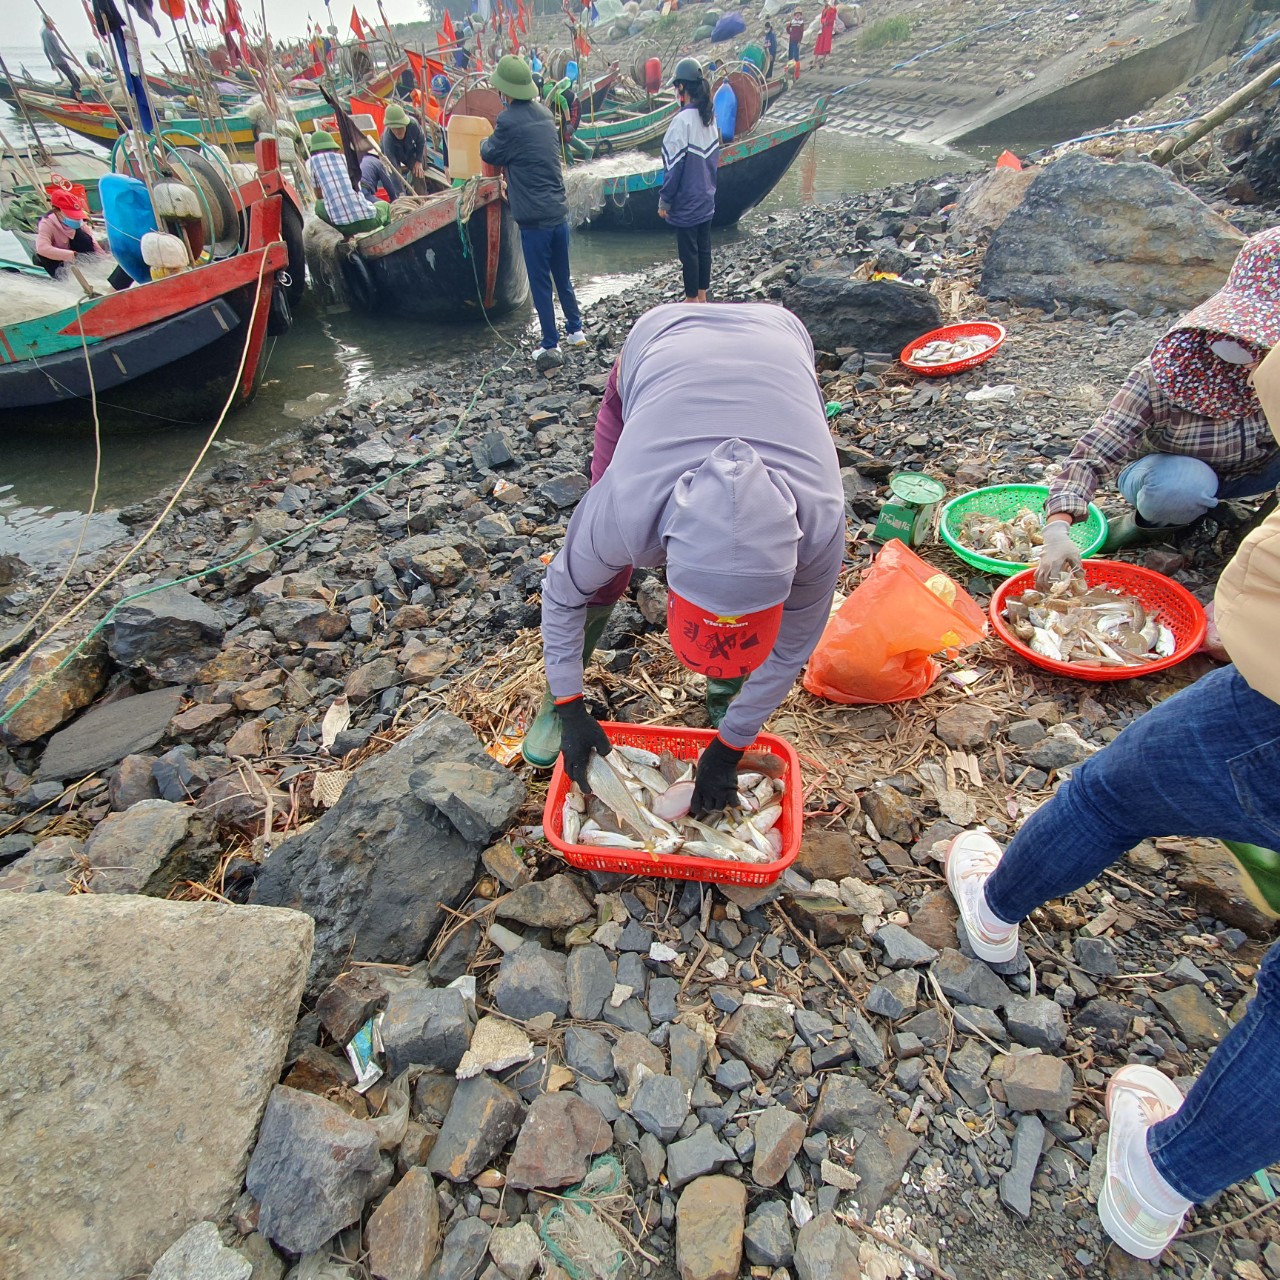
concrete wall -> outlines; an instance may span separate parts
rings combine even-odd
[[[1142,50],[1117,63],[1030,101],[951,140],[956,145],[1014,145],[1020,142],[1044,143],[1064,140],[1102,127],[1136,112],[1181,85],[1194,74],[1232,48],[1251,10],[1251,0],[1204,0],[1209,12],[1207,20]]]

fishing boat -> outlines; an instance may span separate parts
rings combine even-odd
[[[595,156],[605,156],[617,151],[642,149],[661,142],[667,128],[679,108],[676,99],[663,97],[641,105],[613,107],[591,117],[585,110],[574,134],[575,140],[586,145]]]
[[[314,219],[307,227],[308,260],[313,277],[325,277],[324,258],[337,256],[342,286],[334,288],[354,306],[369,313],[448,322],[498,317],[523,304],[529,293],[518,229],[503,196],[499,177],[477,176],[460,185],[416,199],[417,207],[404,210],[405,201],[397,202],[396,217],[385,227],[359,235],[341,247],[332,243],[339,233]],[[321,240],[330,240],[327,252]]]
[[[21,159],[6,151],[0,154],[0,193],[20,195],[31,189],[30,177],[33,171],[43,186],[66,185],[83,192],[90,212],[96,214],[101,213],[101,202],[98,190],[98,179],[110,171],[110,166],[100,155],[88,153],[69,144],[43,139],[38,146],[30,146]]]
[[[779,182],[805,144],[827,120],[827,98],[821,98],[806,118],[754,133],[721,148],[712,226],[730,226],[763,200]],[[668,226],[658,215],[658,201],[663,175],[661,161],[637,156],[637,167],[633,172],[600,178],[592,199],[583,199],[580,190],[570,193],[571,208],[590,211],[579,214],[579,221],[595,227],[623,230],[660,231]],[[591,181],[588,167],[579,171],[578,183]]]
[[[124,127],[110,105],[98,103],[80,103],[60,97],[23,91],[22,98],[28,109],[47,120],[99,143],[110,146],[118,139]],[[167,140],[178,145],[195,145],[201,142],[252,150],[256,137],[255,124],[247,113],[234,113],[222,117],[212,125],[205,118],[177,116],[157,119],[157,131]],[[330,109],[321,96],[290,101],[290,109],[302,132],[308,133],[316,129],[316,119],[330,114]]]
[[[89,422],[89,399],[94,395],[108,420],[142,413],[151,421],[205,422],[252,397],[258,383],[268,331],[283,332],[291,318],[280,277],[289,264],[281,227],[282,187],[275,138],[267,137],[256,144],[257,174],[239,186],[237,197],[245,214],[240,241],[229,255],[118,292],[90,293],[72,302],[65,284],[47,279],[6,285],[7,311],[26,307],[27,316],[0,324],[0,408],[10,426],[24,420],[24,411],[42,426],[59,412],[81,424]]]

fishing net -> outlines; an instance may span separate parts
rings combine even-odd
[[[660,157],[653,157],[631,152],[616,156],[607,157],[570,167],[565,173],[565,185],[571,226],[578,226],[590,220],[593,215],[603,209],[606,200],[605,186],[610,180],[632,174],[661,170],[662,164]]]
[[[586,1177],[566,1194],[542,1220],[539,1234],[551,1254],[572,1280],[616,1280],[628,1262],[627,1233],[622,1221],[635,1209],[630,1187],[617,1158],[604,1156],[594,1162]]]
[[[56,278],[5,272],[0,290],[0,327],[32,320],[71,307],[86,297],[83,286],[67,268],[61,268]],[[74,264],[94,291],[104,295],[113,292],[106,280],[117,263],[109,254],[78,254]]]
[[[352,251],[352,247],[334,227],[309,212],[304,223],[303,239],[308,272],[314,285],[327,304],[349,304],[350,300],[343,276],[342,264]]]

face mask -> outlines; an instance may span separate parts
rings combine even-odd
[[[82,220],[78,219],[74,219],[63,216],[62,221],[65,226],[70,229],[79,229],[82,225]]]
[[[1210,348],[1221,360],[1234,365],[1251,365],[1257,362],[1259,357],[1255,352],[1246,346],[1232,339],[1224,338],[1210,343]]]

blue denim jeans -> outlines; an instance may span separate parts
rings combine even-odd
[[[571,333],[582,329],[581,315],[570,277],[569,250],[569,227],[567,222],[552,228],[521,228],[521,243],[533,300],[540,321],[543,348],[557,348],[559,337],[556,324],[552,287],[553,280],[564,315],[566,332]]]
[[[1187,456],[1155,453],[1141,458],[1125,467],[1119,474],[1117,485],[1121,493],[1144,521],[1157,526],[1178,526],[1190,523],[1215,506],[1218,501],[1253,496],[1268,492],[1280,484],[1280,452],[1258,470],[1225,482],[1220,480],[1213,468],[1199,459]]]
[[[1253,690],[1231,665],[1215,671],[1138,718],[1113,743],[1077,767],[1052,798],[1025,822],[985,887],[988,905],[1001,920],[1019,922],[1042,904],[1081,887],[1145,837],[1168,835],[1218,837],[1280,850],[1280,705]],[[1152,1127],[1147,1147],[1159,1171],[1176,1191],[1196,1203],[1280,1159],[1280,944],[1274,945],[1257,973],[1257,991],[1244,1018],[1225,1036],[1175,1116]]]

